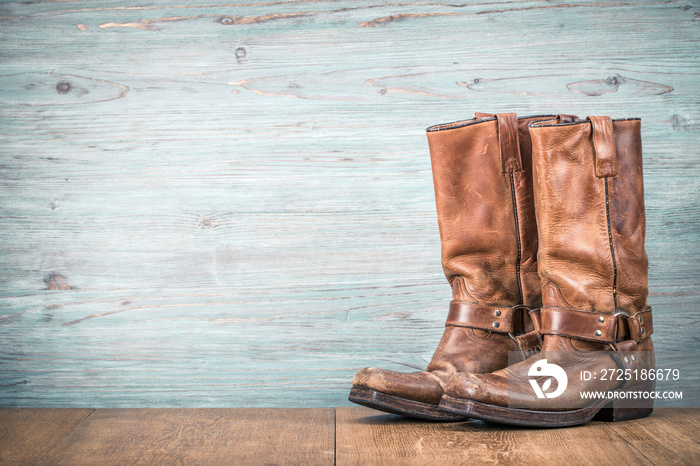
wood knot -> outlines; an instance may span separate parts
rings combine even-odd
[[[247,53],[244,47],[238,47],[235,51],[235,56],[237,60],[239,63],[246,57]]]
[[[63,80],[57,83],[56,88],[57,92],[60,94],[66,94],[70,92],[72,88],[71,82]]]
[[[70,290],[75,288],[69,284],[68,279],[64,276],[60,274],[56,273],[51,273],[44,277],[43,281],[47,287],[46,289],[51,290]]]

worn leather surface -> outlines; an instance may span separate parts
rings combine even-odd
[[[620,345],[639,353],[633,360],[639,368],[654,368],[651,317],[651,308],[647,306],[647,258],[644,247],[645,231],[640,120],[613,121],[606,117],[591,117],[588,121],[572,122],[561,120],[531,125],[530,133],[532,138],[535,205],[539,236],[538,269],[542,281],[543,305],[540,315],[543,340],[542,352],[526,360],[490,374],[459,374],[451,380],[445,391],[446,395],[504,406],[508,406],[508,398],[530,409],[565,409],[579,406],[588,401],[580,399],[579,390],[619,388],[622,382],[581,381],[580,370],[588,363],[592,370],[614,369],[620,366],[611,352]],[[571,385],[557,401],[537,399],[529,382],[528,371],[544,354],[551,354],[550,363],[558,364],[566,371]],[[600,351],[601,356],[592,361],[587,351]]]
[[[602,177],[596,176],[592,126],[589,122],[560,126],[544,126],[530,128],[537,153],[535,164],[536,205],[539,228],[539,272],[542,279],[544,306],[614,313],[617,300],[617,309],[633,314],[646,309],[648,263],[644,248],[645,224],[642,173],[642,158],[639,120],[613,121],[616,152],[617,176]],[[611,252],[606,209],[606,183],[608,194],[610,223],[614,256]]]
[[[618,369],[628,369],[632,372],[655,367],[653,345],[651,339],[629,348],[619,355],[635,355],[634,361],[628,356],[628,364],[617,362],[612,351],[582,351],[573,344],[574,340],[569,338],[554,337],[549,343],[549,351],[540,352],[525,360],[489,374],[459,373],[452,377],[445,389],[445,394],[452,397],[478,401],[484,403],[515,408],[546,411],[579,409],[591,403],[591,399],[580,397],[580,391],[606,391],[618,389],[626,382],[625,389],[637,390],[649,383],[641,380],[632,380],[628,382],[617,380],[617,376],[610,376],[603,380],[601,374],[616,374]],[[530,383],[531,378],[536,380],[541,387],[547,378],[534,378],[529,376],[530,368],[541,359],[546,359],[549,364],[557,364],[566,372],[568,380],[567,388],[561,396],[554,398],[538,398]],[[597,380],[582,380],[581,374],[584,370],[597,375]]]
[[[632,340],[640,342],[651,336],[653,329],[651,314],[651,308],[629,316],[625,314],[609,315],[609,313],[601,312],[580,311],[575,309],[567,309],[549,307],[540,309],[541,324],[539,330],[543,335],[555,335],[575,337],[576,339],[611,343],[615,343],[627,340]]]
[[[455,300],[451,302],[446,323],[446,326],[455,326],[468,327],[501,333],[523,333],[523,324],[525,316],[523,314],[527,312],[527,308],[511,307],[497,307],[484,305],[468,302]]]
[[[450,314],[466,321],[449,321],[441,340],[426,370],[412,373],[404,373],[373,368],[361,369],[354,378],[353,385],[408,399],[438,404],[447,381],[457,372],[488,373],[507,366],[509,350],[525,354],[529,347],[539,345],[539,336],[531,334],[518,339],[511,333],[502,332],[506,328],[521,333],[534,329],[527,312],[518,312],[518,321],[505,320],[513,314],[502,309],[522,304],[532,307],[540,307],[540,280],[537,271],[537,235],[532,187],[532,155],[528,124],[553,117],[536,117],[517,120],[514,115],[477,114],[476,119],[429,128],[427,133],[433,173],[443,270],[452,288],[453,308],[456,302],[468,310]],[[492,313],[501,307],[504,328],[496,328],[491,324],[498,319]]]

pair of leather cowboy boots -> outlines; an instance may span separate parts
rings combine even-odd
[[[651,309],[647,304],[648,263],[644,247],[645,231],[640,120],[590,116],[583,121],[572,115],[554,115],[517,118],[515,114],[476,114],[476,118],[427,128],[442,249],[442,265],[453,291],[444,334],[425,372],[402,373],[374,368],[361,369],[355,376],[349,400],[380,410],[423,419],[453,421],[472,417],[509,424],[552,427],[582,424],[592,419],[623,420],[646,416],[652,412],[654,383],[649,373],[655,366],[652,335]]]

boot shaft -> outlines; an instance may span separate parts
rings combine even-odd
[[[478,113],[476,119],[430,127],[427,131],[432,167],[438,219],[442,249],[442,266],[452,287],[454,299],[508,306],[523,303],[534,308],[540,305],[540,281],[537,271],[537,235],[532,184],[532,154],[528,125],[535,121],[551,120],[554,116],[542,116],[517,119],[514,114],[491,115]]]
[[[648,266],[644,245],[645,237],[645,221],[640,124],[639,119],[611,120],[606,117],[592,117],[586,122],[533,124],[530,129],[534,156],[533,165],[536,212],[539,236],[538,262],[545,308],[564,308],[613,314],[620,312],[634,314],[646,310]]]

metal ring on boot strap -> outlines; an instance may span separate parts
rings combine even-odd
[[[522,321],[522,312],[530,309],[525,306],[520,305],[512,307],[499,307],[491,306],[465,301],[451,301],[446,326],[454,326],[474,328],[495,332],[504,333],[516,333],[521,331]]]
[[[541,308],[540,313],[541,322],[540,333],[572,337],[580,339],[608,343],[614,343],[627,340],[642,341],[649,337],[653,331],[651,316],[651,307],[633,315],[625,313],[611,314],[559,308]]]

